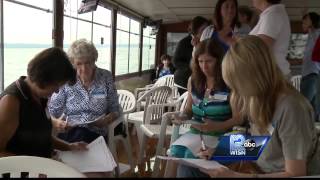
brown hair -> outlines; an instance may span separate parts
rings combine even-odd
[[[60,48],[52,47],[54,48],[49,48],[42,51],[38,54],[29,62],[27,70],[27,74],[31,81],[36,83],[40,88],[44,88],[49,85],[57,83],[66,82],[68,81],[73,84],[76,80],[76,72],[69,60],[67,54]]]
[[[216,5],[215,12],[214,10],[213,22],[216,30],[219,31],[223,28],[223,18],[221,14],[221,10],[222,6],[227,0],[219,0]],[[236,10],[236,14],[234,18],[231,26],[233,26],[230,28],[234,28],[238,23],[238,4],[237,0],[233,0],[233,3],[234,1],[236,8],[235,6]]]
[[[190,25],[189,33],[194,34],[196,34],[200,27],[204,25],[209,25],[210,23],[211,22],[207,19],[201,16],[197,16],[193,18]]]
[[[238,9],[238,13],[247,16],[247,21],[250,23],[252,20],[254,13],[248,6],[240,6]]]
[[[192,79],[193,87],[194,85],[196,91],[199,93],[203,92],[205,90],[206,78],[205,74],[204,74],[200,68],[198,59],[200,55],[207,54],[217,59],[214,67],[214,71],[215,89],[224,89],[226,86],[223,80],[221,66],[224,55],[224,50],[220,43],[218,42],[214,39],[208,39],[199,43],[196,47],[196,49],[194,57],[192,61],[192,76],[191,74]]]
[[[162,55],[160,58],[161,62],[166,59],[169,59],[167,60],[171,61],[171,56],[166,54]]]

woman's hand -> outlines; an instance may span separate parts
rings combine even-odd
[[[103,127],[107,127],[113,120],[113,119],[109,113],[108,115],[106,115],[102,117],[96,121],[92,123],[91,124],[98,127],[102,128]]]
[[[52,123],[53,127],[58,133],[63,132],[64,132],[70,128],[70,127],[67,123],[67,122],[61,119],[58,119],[52,118]]]
[[[203,119],[204,123],[202,124],[192,124],[192,126],[190,126],[202,132],[219,131],[221,130],[221,122],[218,122],[204,118]]]
[[[213,131],[220,132],[224,132],[233,127],[237,125],[239,125],[243,123],[243,120],[237,116],[234,116],[234,117],[222,122],[212,120],[205,118],[203,118],[204,123],[199,125],[192,125],[192,127],[200,131],[205,132],[209,132]]]
[[[88,150],[87,146],[88,144],[84,142],[76,142],[74,143],[69,143],[69,150],[72,151],[83,151]]]
[[[204,150],[200,150],[197,154],[197,155],[199,158],[208,160],[212,158],[210,157],[212,157],[215,150],[216,149],[211,148],[207,148],[207,150],[203,151]]]
[[[213,178],[218,177],[237,177],[241,176],[237,172],[233,171],[226,167],[220,167],[220,168],[209,170],[201,169],[199,170],[207,174],[211,177]]]

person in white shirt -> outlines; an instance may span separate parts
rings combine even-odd
[[[257,24],[250,33],[250,35],[256,35],[260,37],[272,50],[277,62],[278,66],[287,79],[290,79],[291,75],[290,69],[290,65],[286,58],[289,45],[290,38],[291,32],[290,23],[288,15],[283,4],[280,4],[281,0],[252,0],[254,7],[261,11],[260,18]]]

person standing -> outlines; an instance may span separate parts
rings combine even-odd
[[[214,13],[212,23],[213,21],[213,25],[207,27],[202,33],[200,41],[202,41],[208,39],[215,39],[222,45],[224,52],[224,54],[228,50],[230,45],[235,42],[235,35],[237,34],[236,30],[237,30],[236,26],[238,23],[238,4],[237,0],[220,0],[216,3],[216,7]]]
[[[252,0],[254,7],[260,11],[261,11],[260,18],[257,24],[249,34],[251,35],[255,35],[261,38],[271,49],[276,59],[277,64],[288,81],[291,77],[290,65],[286,58],[288,50],[291,32],[290,23],[289,18],[284,5],[280,4],[282,0]]]
[[[320,68],[320,63],[316,61],[312,58],[312,54],[314,50],[316,42],[320,35],[320,18],[318,14],[314,12],[310,12],[303,16],[302,23],[302,27],[304,32],[308,33],[308,38],[305,50],[302,67],[302,76],[300,88],[301,92],[309,101],[313,107],[315,112],[315,118],[318,122],[319,119],[320,107],[320,78],[319,74]]]
[[[175,84],[178,88],[179,95],[180,94],[182,94],[187,91],[187,87],[188,79],[191,74],[191,68],[190,63],[192,58],[192,54],[194,50],[194,46],[195,46],[199,43],[201,35],[203,31],[210,23],[208,20],[203,17],[199,16],[195,16],[192,20],[189,27],[189,35],[184,38],[178,43],[173,59],[172,63],[176,69],[174,74],[174,78]]]

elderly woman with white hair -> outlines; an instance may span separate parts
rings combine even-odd
[[[68,55],[72,64],[76,68],[77,74],[77,82],[73,85],[66,85],[59,89],[59,91],[53,94],[48,105],[49,112],[54,122],[54,126],[58,129],[67,131],[58,134],[58,137],[69,142],[83,141],[89,143],[101,135],[106,139],[107,131],[107,126],[119,116],[120,112],[117,94],[112,75],[110,71],[99,68],[95,65],[98,57],[98,52],[93,44],[84,39],[80,39],[72,43],[68,51]],[[96,119],[99,118],[99,120],[93,123],[87,123]]]

